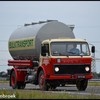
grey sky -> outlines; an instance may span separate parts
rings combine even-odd
[[[13,31],[15,31],[18,27],[22,26],[26,23],[36,22],[49,19],[58,20],[66,24],[74,24],[75,26],[74,32],[76,37],[77,38],[81,38],[85,39],[96,46],[96,57],[99,58],[100,58],[100,34],[99,36],[100,30],[100,2],[98,1],[0,1],[0,51],[1,49],[0,56],[0,71],[1,71],[5,70],[11,67],[6,66],[7,64],[7,60],[10,59],[11,59],[11,57],[8,51],[8,46],[7,42],[9,38]],[[96,71],[99,72],[100,72],[100,67],[99,69],[100,61],[96,61]]]

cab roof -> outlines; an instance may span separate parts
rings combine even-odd
[[[86,40],[85,39],[81,39],[69,38],[60,38],[56,39],[48,39],[43,41],[42,43],[49,42],[86,42]]]

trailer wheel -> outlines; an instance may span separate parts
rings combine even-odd
[[[76,86],[79,91],[85,91],[87,87],[88,84],[88,80],[77,80],[76,85]]]
[[[40,89],[44,91],[48,91],[49,88],[46,81],[44,76],[44,72],[41,70],[39,74],[38,82],[39,84]]]
[[[11,74],[11,85],[13,89],[16,89],[17,87],[17,82],[15,73],[14,70]]]

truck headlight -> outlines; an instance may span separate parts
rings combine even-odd
[[[59,68],[57,67],[55,67],[55,71],[58,72],[59,70]]]
[[[86,69],[84,70],[89,71],[89,67],[88,66],[84,68]]]

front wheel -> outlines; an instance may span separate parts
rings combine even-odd
[[[76,85],[76,86],[79,91],[85,91],[87,87],[88,84],[88,80],[77,80]]]
[[[44,91],[47,91],[49,88],[47,84],[47,80],[46,82],[44,75],[44,72],[41,70],[39,74],[38,81],[40,89]]]

